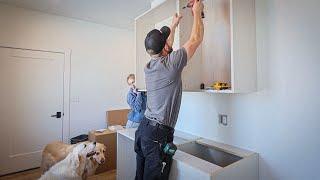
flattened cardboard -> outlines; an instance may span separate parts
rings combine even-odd
[[[111,110],[106,112],[106,122],[108,126],[116,125],[120,125],[125,126],[127,122],[127,116],[129,112],[129,109],[121,109],[117,110]]]
[[[103,144],[106,146],[106,150],[105,154],[106,160],[104,164],[100,165],[96,171],[96,174],[116,169],[116,157],[117,147],[116,143],[117,135],[115,131],[113,131],[106,129],[106,130],[101,133],[102,132],[97,132],[93,131],[89,132],[89,141],[95,141]]]

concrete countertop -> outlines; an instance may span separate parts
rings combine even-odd
[[[127,128],[129,129],[119,130],[118,129],[117,133],[122,135],[134,141],[135,137],[135,131],[138,129],[136,128]]]
[[[179,131],[175,131],[174,138],[174,142],[178,147],[178,149],[173,157],[173,167],[172,171],[174,175],[176,175],[182,172],[186,173],[191,171],[198,175],[205,175],[202,177],[212,177],[218,174],[223,174],[220,176],[227,177],[231,176],[240,172],[237,171],[244,171],[239,174],[248,174],[255,178],[250,178],[254,180],[257,175],[258,169],[257,171],[258,154],[254,152],[246,150],[233,146],[226,144],[203,138]],[[179,150],[179,146],[188,143],[193,143],[193,142],[214,148],[243,158],[243,159],[224,167],[219,166],[215,164],[204,160],[195,156]],[[118,131],[119,135],[125,136],[134,142],[136,129],[132,128]],[[185,179],[186,177],[182,178]]]
[[[174,144],[179,145],[194,141],[198,142],[197,143],[213,147],[223,151],[229,153],[236,155],[240,157],[247,157],[255,153],[255,152],[250,151],[242,149],[237,147],[222,143],[207,139],[196,136],[180,131],[176,130],[174,134]],[[126,129],[118,131],[118,133],[123,135],[132,140],[136,139],[135,138],[135,131],[138,129],[134,128],[128,128],[130,129]]]
[[[203,160],[179,150],[178,149],[173,157],[173,160],[175,160],[180,163],[184,163],[184,164],[189,166],[200,170],[208,174],[210,174],[220,169],[222,169],[221,167],[211,163]],[[193,142],[197,140],[200,140],[200,137],[192,135],[189,134],[181,131],[175,131],[174,138],[174,143],[178,146],[189,142]],[[118,133],[134,141],[136,128],[130,128],[128,129],[120,130],[116,133]]]
[[[194,140],[200,139],[200,137],[192,135],[179,131],[175,131],[174,136],[174,144],[178,145],[183,144],[189,142],[196,141]],[[134,141],[135,137],[135,133],[137,129],[138,128],[127,128],[129,129],[120,130],[116,132]]]

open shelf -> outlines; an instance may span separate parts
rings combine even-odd
[[[183,90],[183,92],[187,92],[189,93],[196,92],[194,93],[200,92],[207,93],[220,94],[218,93],[225,94],[230,94],[234,93],[231,89],[225,90],[213,90],[209,89],[211,90],[205,90],[207,89],[203,90],[199,89],[200,90]]]
[[[221,93],[226,94],[235,93],[233,91],[229,89],[225,90],[213,90],[209,89],[211,90],[201,90],[202,92],[211,93]]]

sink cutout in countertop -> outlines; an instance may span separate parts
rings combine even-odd
[[[190,142],[178,146],[179,150],[192,155],[201,159],[222,167],[225,167],[229,165],[242,159],[242,157],[237,156],[220,150],[216,148],[203,145],[196,142]]]

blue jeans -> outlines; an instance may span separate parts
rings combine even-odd
[[[135,180],[167,180],[169,177],[170,170],[172,162],[172,156],[166,155],[163,151],[163,147],[165,144],[173,141],[173,136],[174,130],[169,130],[163,129],[159,127],[150,125],[148,120],[145,117],[142,121],[135,134],[135,143],[136,161],[137,165],[136,174]]]
[[[126,128],[137,128],[140,124],[141,123],[134,122],[130,120],[128,120],[126,126]]]

